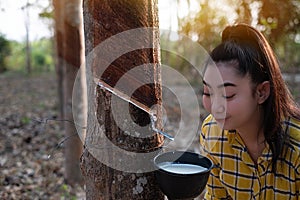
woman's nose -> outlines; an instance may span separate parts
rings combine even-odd
[[[215,113],[220,114],[225,113],[225,100],[220,98],[214,98],[212,101],[212,113]]]

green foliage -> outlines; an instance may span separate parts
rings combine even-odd
[[[26,125],[30,123],[31,121],[31,119],[29,117],[25,116],[24,115],[21,119],[21,123]]]
[[[258,13],[259,17],[259,24],[262,24],[265,28],[265,32],[269,35],[269,39],[273,42],[275,42],[286,34],[293,33],[297,33],[300,29],[300,23],[299,19],[300,13],[300,5],[299,0],[265,0],[261,1],[262,5]]]
[[[11,45],[9,41],[1,34],[0,35],[0,73],[1,73],[7,70],[7,59],[8,57],[11,53]]]
[[[39,12],[39,17],[44,18],[51,19],[55,18],[52,16],[54,15],[53,11],[48,12],[47,10],[45,11],[44,11],[40,13]]]
[[[69,185],[65,184],[63,184],[62,186],[61,184],[61,189],[64,193],[61,197],[61,199],[75,200],[77,199],[75,195],[73,193],[72,195],[71,188]]]
[[[54,11],[53,4],[52,0],[49,0],[48,3],[49,4],[43,5],[38,6],[43,8],[42,9],[40,13],[39,12],[39,17],[42,18],[46,19],[50,19],[50,20],[54,19]]]
[[[7,60],[8,70],[11,71],[24,71],[25,67],[25,55],[24,51],[25,45],[21,43],[15,41],[11,41],[11,55],[9,56]]]
[[[300,37],[300,4],[299,0],[265,0],[261,1],[262,5],[258,13],[259,19],[258,23],[263,26],[265,35],[266,35],[274,48],[280,59],[283,64],[283,69],[288,70],[292,69],[293,71],[297,66],[299,69],[300,63],[300,59],[298,55],[300,48],[300,41],[297,41],[297,37]]]
[[[41,39],[41,40],[33,42],[32,45],[32,66],[34,71],[49,71],[54,69],[53,52],[52,40],[50,39]]]
[[[39,40],[31,42],[31,58],[32,70],[33,72],[37,72],[54,71],[54,65],[53,52],[52,39],[48,39],[44,38]],[[12,49],[11,54],[8,58],[8,70],[15,71],[25,72],[26,60],[26,46],[25,42],[20,42],[12,41],[11,44]]]
[[[200,4],[201,9],[200,10],[197,14],[192,20],[188,20],[182,19],[180,23],[181,25],[181,32],[190,37],[193,37],[193,35],[197,35],[197,42],[198,42],[208,51],[210,51],[220,40],[220,33],[227,24],[229,23],[227,17],[227,13],[223,13],[217,8],[212,8],[212,5],[208,3],[210,2],[208,1],[202,1]]]
[[[222,0],[222,3],[217,4],[217,1],[199,0],[200,11],[193,17],[190,16],[180,19],[180,32],[192,38],[196,37],[198,41],[208,52],[220,42],[220,33],[227,25],[242,22],[254,25],[260,29],[270,42],[278,57],[284,71],[285,70],[300,71],[300,58],[299,54],[300,50],[300,0],[249,0],[245,1],[241,0]],[[231,8],[230,14],[222,8],[227,6]],[[232,20],[228,20],[230,16]],[[237,16],[234,19],[233,16]],[[175,58],[169,57],[171,59]]]

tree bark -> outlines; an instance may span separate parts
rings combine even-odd
[[[54,30],[55,34],[55,67],[58,85],[58,89],[59,113],[59,118],[63,120],[63,68],[64,64],[63,55],[63,36],[64,32],[63,27],[63,12],[62,3],[64,3],[60,0],[53,0],[54,14],[55,26]]]
[[[155,105],[161,105],[161,87],[158,43],[159,45],[158,29],[152,29],[132,37],[131,32],[127,36],[123,31],[133,31],[133,33],[139,33],[139,28],[158,27],[157,8],[157,0],[84,0],[84,15],[85,41],[87,64],[92,66],[87,68],[87,75],[89,91],[89,112],[84,153],[82,159],[82,169],[86,185],[86,199],[113,199],[125,199],[164,199],[163,195],[156,184],[153,170],[145,169],[152,166],[152,160],[163,143],[163,137],[151,130],[149,114],[134,106],[117,97],[105,88],[97,86],[97,81],[103,81],[110,87],[122,92],[149,108]],[[130,49],[133,45],[141,48],[133,48],[113,60],[109,60],[111,55],[126,48]],[[102,46],[104,43],[120,33],[124,36],[116,39],[115,43]],[[160,129],[161,123],[161,110],[158,106],[157,111],[158,120],[156,126]],[[129,71],[138,68],[133,74]],[[137,89],[131,93],[132,88]],[[141,159],[144,155],[147,159]],[[128,110],[129,116],[125,115]],[[96,84],[92,81],[96,79]],[[117,84],[122,80],[122,84]]]
[[[29,0],[27,0],[27,4],[24,7],[26,13],[25,22],[26,38],[26,69],[27,74],[31,74],[32,69],[31,62],[31,52],[30,35],[29,37],[30,29],[29,31],[30,25],[30,18],[29,13],[30,5],[28,1]]]
[[[62,65],[57,67],[62,76],[61,83],[62,88],[63,112],[63,119],[67,121],[64,124],[65,137],[68,138],[64,144],[65,156],[64,169],[65,167],[64,174],[65,180],[69,185],[83,184],[83,181],[79,165],[83,147],[82,142],[77,132],[74,122],[72,108],[80,105],[73,105],[73,88],[79,69],[84,62],[84,48],[82,20],[82,0],[58,0],[53,2],[56,9],[57,7],[56,22],[57,23],[56,30],[57,35],[56,37],[57,41],[58,59],[58,64]]]

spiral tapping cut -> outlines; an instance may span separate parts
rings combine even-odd
[[[167,138],[173,141],[174,141],[174,137],[156,128],[155,123],[157,120],[156,114],[152,112],[150,108],[147,107],[139,102],[132,99],[127,95],[114,88],[113,88],[101,80],[99,78],[97,81],[97,85],[101,87],[103,89],[108,91],[116,96],[129,103],[142,110],[150,115],[151,123],[151,127],[153,131],[157,132]]]

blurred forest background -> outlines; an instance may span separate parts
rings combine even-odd
[[[84,196],[81,187],[75,188],[64,182],[63,175],[63,155],[60,148],[65,136],[60,121],[47,121],[47,119],[59,119],[60,112],[57,90],[56,64],[57,60],[56,43],[54,31],[55,22],[54,9],[52,0],[13,0],[22,2],[20,7],[15,8],[24,12],[24,18],[25,36],[19,40],[10,39],[9,35],[4,34],[0,24],[0,153],[0,198],[7,199],[21,199],[20,195],[27,199],[33,199],[38,196],[42,199],[75,199]],[[190,38],[194,41],[200,43],[208,52],[220,42],[221,31],[228,25],[240,22],[244,22],[253,25],[263,32],[273,47],[279,59],[284,76],[296,100],[300,103],[300,0],[158,0],[160,27],[164,29],[175,31]],[[48,27],[49,35],[38,38],[32,38],[32,21],[30,13],[33,9],[38,10],[38,19]],[[161,58],[163,62],[185,74],[193,75],[188,66],[185,62],[179,62],[177,57],[162,51]],[[181,37],[173,38],[171,34],[162,34],[159,43],[171,46],[179,51],[184,44]],[[6,13],[4,0],[0,0],[0,13]],[[190,53],[197,59],[197,52]],[[10,19],[6,19],[9,24]]]
[[[300,0],[223,0],[219,1],[199,0],[165,0],[167,2],[159,8],[159,13],[164,21],[164,29],[168,29],[176,31],[189,37],[198,42],[209,51],[220,41],[220,34],[226,25],[238,22],[244,22],[252,25],[260,29],[266,36],[274,48],[281,63],[282,71],[298,71],[300,63],[299,53],[300,51]],[[24,20],[24,25],[26,28],[26,37],[21,41],[9,40],[7,35],[3,34],[0,27],[0,72],[21,72],[25,73],[54,71],[54,48],[55,44],[53,38],[54,37],[53,30],[54,23],[53,18],[53,5],[51,0],[24,0],[23,6],[16,8],[25,11],[24,16],[29,18]],[[39,9],[39,19],[48,26],[51,37],[45,37],[36,39],[31,41],[29,37],[31,33],[30,26],[30,16],[25,14],[33,8]],[[6,12],[4,5],[0,0],[0,12]],[[169,36],[161,36],[161,44],[165,40],[170,41]],[[173,9],[169,18],[165,16],[169,8]],[[181,69],[185,67],[177,64],[170,66],[175,66]],[[176,41],[173,45],[181,45],[180,41]],[[163,0],[159,0],[159,6],[162,2]]]

